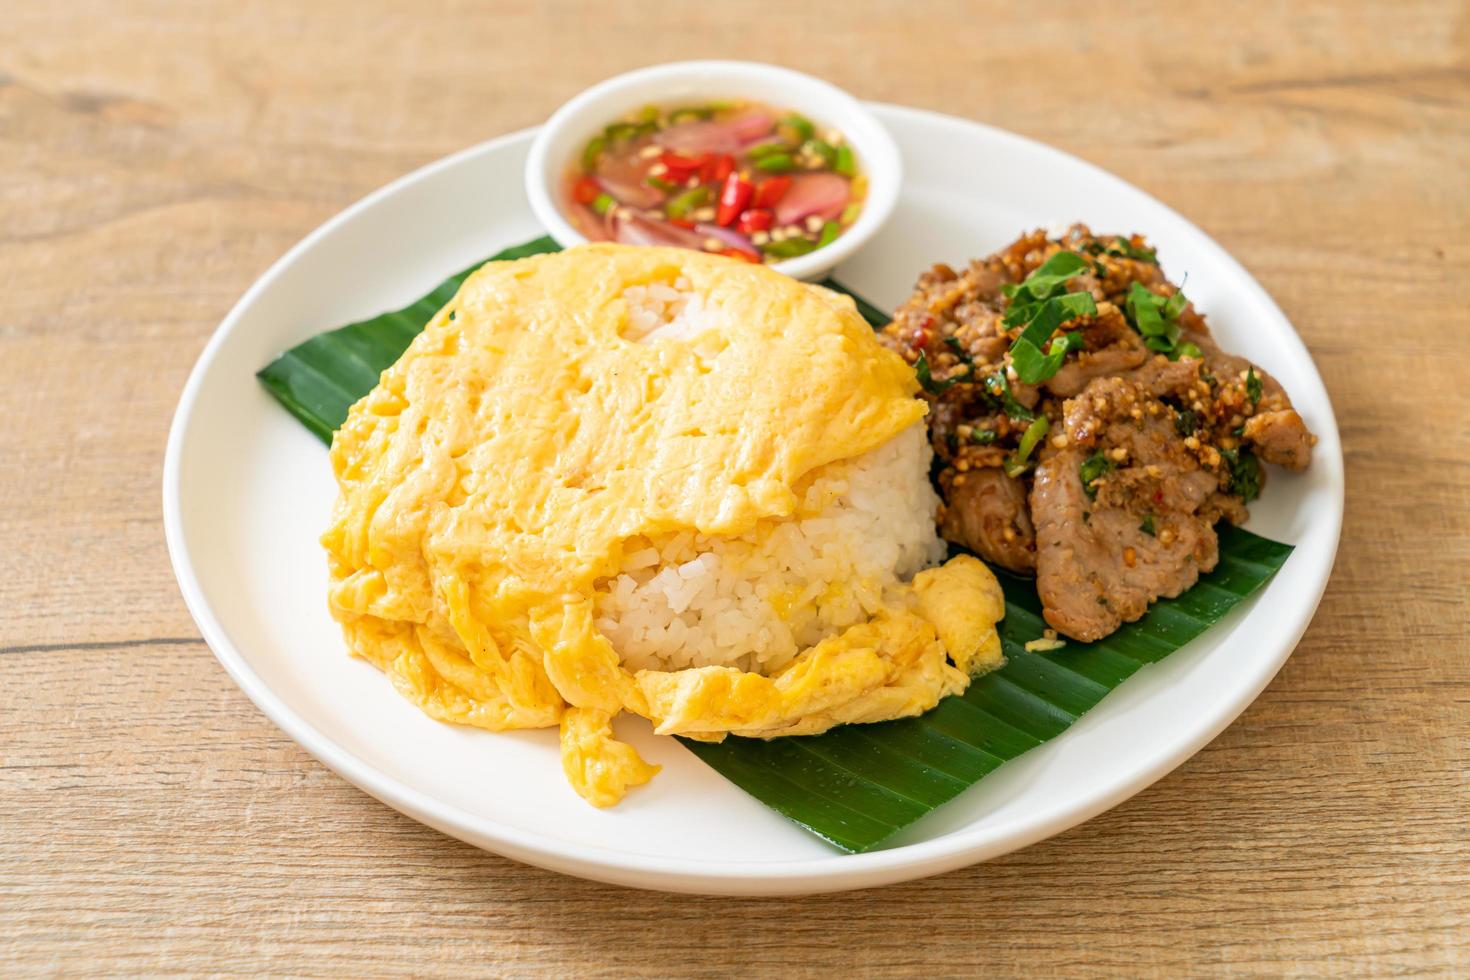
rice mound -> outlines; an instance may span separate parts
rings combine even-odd
[[[625,289],[623,295],[628,305],[629,325],[622,335],[643,344],[666,339],[691,339],[717,323],[717,315],[706,307],[703,296],[692,291],[687,279],[681,277],[670,283],[657,282]]]
[[[619,573],[596,583],[596,627],[610,640],[628,670],[670,670],[719,664],[769,674],[791,662],[800,651],[912,598],[900,586],[918,572],[942,560],[947,550],[934,529],[939,500],[928,479],[932,454],[921,422],[867,453],[820,467],[806,478],[797,511],[788,519],[760,522],[750,531],[737,537],[714,537],[690,531],[629,541]],[[714,316],[682,280],[627,288],[628,322],[624,337],[644,344],[667,339],[691,340],[714,324]]]

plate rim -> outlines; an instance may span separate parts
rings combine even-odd
[[[162,474],[164,532],[170,560],[187,608],[216,659],[257,708],[319,762],[381,802],[422,823],[465,842],[540,867],[612,884],[690,893],[736,895],[794,895],[872,887],[934,875],[1007,854],[1078,825],[1123,802],[1176,769],[1221,733],[1254,701],[1284,665],[1312,621],[1329,580],[1341,538],[1345,488],[1339,430],[1328,390],[1306,345],[1275,301],[1238,260],[1195,224],[1142,189],[1080,157],[989,124],[933,111],[879,102],[866,103],[881,115],[910,115],[932,124],[980,129],[988,136],[1086,168],[1091,175],[1139,194],[1180,223],[1246,283],[1260,301],[1290,329],[1284,340],[1303,359],[1320,386],[1326,411],[1322,432],[1336,451],[1330,513],[1314,520],[1331,520],[1331,543],[1306,570],[1312,578],[1310,601],[1299,603],[1281,633],[1281,650],[1212,712],[1212,721],[1109,788],[1070,802],[1042,821],[1015,819],[977,834],[964,827],[932,839],[878,851],[779,861],[694,860],[643,855],[541,835],[446,803],[375,768],[314,727],[274,693],[229,639],[200,587],[182,522],[180,474],[184,437],[206,375],[246,310],[301,256],[342,225],[384,199],[470,158],[533,139],[537,126],[498,136],[436,159],[376,189],[327,219],[284,253],[255,280],[216,327],[191,370],[170,425]]]

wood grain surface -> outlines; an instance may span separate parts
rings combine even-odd
[[[673,975],[1470,974],[1470,437],[1470,316],[1470,8],[1463,2],[933,3],[893,2],[616,4],[269,1],[236,3],[9,0],[0,14],[0,471],[0,970],[6,974]],[[775,901],[678,898],[585,883],[479,852],[397,815],[325,770],[270,724],[218,668],[183,607],[165,554],[158,497],[165,430],[188,370],[222,315],[269,263],[325,218],[393,177],[473,142],[535,123],[583,86],[632,66],[693,56],[759,57],[821,74],[863,96],[969,116],[1040,139],[1118,172],[1192,218],[1246,264],[1295,321],[1327,381],[1347,445],[1348,501],[1341,556],[1314,625],[1273,685],[1224,735],[1173,774],[1124,805],[1055,839],[981,866],[881,891]]]

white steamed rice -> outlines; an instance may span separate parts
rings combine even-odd
[[[823,466],[807,478],[798,511],[788,520],[764,521],[744,535],[723,538],[688,532],[630,543],[620,573],[598,583],[597,624],[631,670],[720,665],[770,672],[786,664],[801,650],[869,618],[883,605],[897,601],[896,586],[943,558],[945,547],[934,531],[939,501],[927,479],[932,455],[921,422],[864,455]],[[714,316],[682,281],[629,288],[629,339],[643,341],[693,337],[712,323]]]
[[[716,313],[706,307],[703,296],[690,291],[688,281],[682,277],[670,284],[656,282],[642,286],[629,287],[623,294],[628,306],[629,325],[623,336],[644,343],[664,339],[689,339],[718,322]]]

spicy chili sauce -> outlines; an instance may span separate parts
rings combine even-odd
[[[866,178],[858,169],[856,156],[839,131],[824,129],[799,114],[752,102],[714,102],[673,107],[650,106],[606,126],[567,167],[561,204],[571,223],[590,240],[684,247],[723,254],[753,262],[778,262],[812,252],[837,239],[858,219],[866,192]]]

